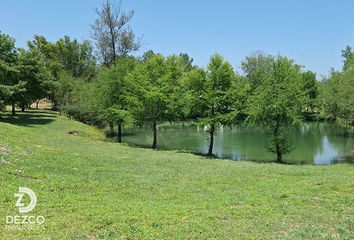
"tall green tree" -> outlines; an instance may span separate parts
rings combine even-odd
[[[98,101],[101,114],[103,119],[109,122],[118,124],[118,134],[117,140],[119,143],[122,142],[122,127],[124,123],[133,123],[135,122],[133,114],[131,113],[130,108],[133,97],[131,97],[134,93],[132,89],[134,88],[134,82],[128,81],[132,79],[127,77],[127,75],[132,72],[138,63],[133,56],[129,57],[123,57],[114,65],[111,68],[103,69],[96,83],[97,89]]]
[[[208,155],[213,155],[214,136],[216,132],[216,126],[219,124],[227,126],[232,126],[235,122],[240,109],[240,100],[243,93],[249,89],[248,85],[240,84],[241,78],[235,74],[229,62],[225,61],[221,55],[215,54],[210,57],[210,60],[206,72],[202,69],[196,69],[190,72],[188,76],[188,88],[190,89],[187,98],[188,104],[190,104],[190,115],[194,113],[197,118],[195,124],[209,127],[210,139]]]
[[[0,33],[0,108],[3,109],[6,104],[12,105],[12,114],[15,115],[15,104],[18,99],[18,95],[26,90],[24,87],[25,83],[19,79],[18,56],[18,52],[15,46],[15,40],[8,35]]]
[[[181,116],[181,112],[182,98],[180,88],[180,81],[183,71],[180,58],[174,55],[166,57],[160,54],[156,54],[147,59],[145,63],[141,65],[135,70],[129,76],[131,82],[136,82],[136,88],[135,88],[137,99],[134,112],[140,116],[142,120],[151,121],[153,125],[153,139],[152,148],[156,150],[157,144],[157,123],[160,121],[177,121]]]
[[[247,120],[252,124],[257,123],[263,128],[268,138],[266,149],[271,153],[275,154],[277,162],[282,162],[284,155],[289,153],[294,149],[291,142],[288,141],[288,132],[302,120],[301,110],[304,102],[304,95],[302,92],[302,77],[301,66],[296,65],[294,61],[285,57],[279,55],[268,64],[259,69],[257,75],[259,76],[261,84],[255,91],[253,95],[249,99],[249,116]]]
[[[18,61],[18,65],[17,67],[19,72],[18,75],[19,80],[25,82],[25,86],[26,91],[19,93],[17,101],[23,112],[24,108],[36,101],[38,103],[37,101],[48,96],[48,92],[53,83],[53,78],[49,70],[45,66],[42,54],[39,51],[31,49],[29,50],[19,49]],[[37,103],[37,109],[38,105]]]
[[[134,11],[124,12],[121,7],[122,1],[120,0],[118,4],[115,4],[108,0],[101,4],[101,8],[95,8],[95,11],[98,17],[92,25],[91,23],[91,31],[90,33],[91,37],[94,41],[96,47],[98,60],[103,65],[108,68],[117,62],[119,59],[124,58],[130,53],[139,50],[142,44],[142,38],[137,38],[131,29],[129,23],[134,15]],[[113,122],[109,122],[112,135],[114,130],[113,126]]]
[[[17,53],[15,47],[15,40],[8,35],[0,33],[0,110],[4,109],[8,100],[12,93],[10,89],[11,86],[9,78],[10,78],[17,72],[15,68],[16,63]]]

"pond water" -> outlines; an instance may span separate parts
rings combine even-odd
[[[311,122],[301,124],[300,129],[292,131],[289,137],[295,148],[293,152],[283,157],[284,162],[295,164],[328,164],[349,161],[353,161],[354,157],[354,138],[352,134],[348,134],[344,127],[326,123]],[[237,125],[232,128],[228,128],[221,126],[217,128],[217,135],[215,136],[213,152],[217,157],[236,160],[261,161],[274,161],[276,157],[266,151],[264,147],[266,140],[264,133],[257,127],[248,127],[244,125]],[[174,124],[165,123],[158,125],[157,132],[157,148],[169,150],[189,150],[201,153],[207,153],[209,144],[207,128],[193,126],[188,122],[181,122]],[[141,127],[125,127],[123,130],[123,142],[132,143],[141,146],[151,147],[153,137],[152,124],[147,123]]]

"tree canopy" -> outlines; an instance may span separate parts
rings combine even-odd
[[[191,111],[196,115],[196,124],[202,126],[208,126],[210,135],[209,138],[209,146],[208,155],[212,155],[213,152],[214,136],[216,132],[216,126],[219,124],[227,126],[232,126],[235,122],[237,115],[240,111],[238,103],[240,99],[241,93],[247,90],[249,86],[243,86],[239,84],[241,78],[235,74],[229,62],[225,61],[222,56],[217,53],[211,56],[206,71],[202,69],[196,69],[190,72],[189,76],[188,85],[189,92],[188,101]]]
[[[255,90],[254,94],[249,99],[249,112],[248,121],[259,124],[268,136],[268,143],[266,146],[267,150],[276,155],[277,162],[282,162],[283,155],[290,153],[294,148],[288,140],[287,134],[291,128],[301,121],[301,111],[304,98],[304,93],[301,91],[302,85],[301,86],[302,76],[301,67],[292,60],[280,55],[276,57],[273,57],[271,62],[258,69],[261,83]]]

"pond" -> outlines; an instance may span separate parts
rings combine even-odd
[[[297,130],[293,130],[289,137],[295,148],[293,152],[284,156],[283,160],[288,163],[295,164],[328,164],[349,161],[353,161],[354,157],[354,138],[352,134],[348,134],[345,128],[337,125],[320,122],[308,122],[302,124]],[[232,128],[228,128],[221,126],[217,128],[217,133],[215,137],[213,152],[217,157],[226,159],[256,161],[274,161],[275,157],[267,151],[264,147],[266,140],[264,133],[257,127],[248,127],[244,125],[237,125]],[[207,128],[199,127],[191,125],[190,122],[182,122],[174,124],[165,123],[158,125],[157,132],[157,148],[169,150],[188,150],[203,153],[207,153],[209,144]],[[123,142],[131,143],[141,146],[150,147],[152,143],[153,137],[152,124],[148,123],[141,127],[133,126],[123,128]]]

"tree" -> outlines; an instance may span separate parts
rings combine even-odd
[[[70,118],[87,124],[93,125],[97,125],[101,124],[103,120],[100,115],[100,111],[101,109],[99,105],[99,93],[96,85],[96,81],[92,82],[87,82],[86,78],[79,78],[74,80],[70,94],[70,105],[65,105],[61,108],[66,115]]]
[[[9,103],[12,107],[12,114],[15,115],[15,104],[19,94],[27,90],[24,88],[25,82],[19,80],[18,75],[19,75],[18,62],[18,52],[15,46],[15,40],[8,35],[0,33],[0,108],[3,109]]]
[[[179,56],[181,59],[181,63],[184,67],[184,71],[187,72],[188,72],[196,68],[197,67],[192,65],[193,61],[193,58],[190,58],[188,54],[186,53],[182,54],[181,52],[179,55]]]
[[[129,25],[130,21],[134,15],[134,11],[130,11],[126,13],[122,11],[121,6],[122,0],[119,1],[118,5],[115,5],[108,0],[102,4],[101,9],[96,8],[95,11],[98,17],[92,25],[91,23],[91,38],[94,39],[100,61],[107,67],[111,66],[116,60],[118,57],[127,55],[129,53],[134,52],[140,49],[142,42],[142,38],[136,38]]]
[[[270,152],[276,155],[277,162],[282,162],[283,155],[290,153],[294,149],[292,145],[288,140],[287,135],[290,129],[301,121],[301,110],[304,100],[304,96],[301,90],[302,85],[301,83],[302,79],[301,66],[295,64],[293,60],[287,58],[279,55],[268,64],[260,68],[257,74],[261,83],[249,100],[249,116],[247,120],[250,124],[259,123],[264,130],[268,138],[268,142],[265,148]]]
[[[348,124],[353,124],[354,118],[354,98],[351,97],[352,93],[354,90],[354,69],[352,70],[348,70],[345,72],[337,73],[333,74],[328,80],[325,85],[325,91],[323,95],[325,102],[325,114],[327,119],[334,120],[344,123],[347,127]]]
[[[304,102],[306,108],[306,112],[307,111],[311,110],[311,112],[314,112],[314,108],[317,107],[316,102],[317,98],[319,94],[318,88],[318,84],[316,78],[316,74],[311,71],[307,71],[302,73],[302,91],[304,95],[305,97],[306,95],[306,102]]]
[[[53,43],[47,41],[45,37],[37,35],[34,35],[34,39],[32,41],[28,41],[27,44],[30,50],[35,50],[40,51],[44,58],[44,62],[46,66],[50,71],[56,80],[60,73],[64,68],[63,64],[60,62],[58,54],[57,46]]]
[[[139,59],[139,60],[141,63],[145,63],[148,59],[152,58],[155,54],[153,51],[154,50],[148,50],[148,51],[143,53],[143,54]]]
[[[354,52],[351,47],[347,46],[345,50],[342,50],[343,63],[342,71],[337,71],[332,68],[330,69],[330,73],[328,77],[324,77],[322,81],[322,89],[321,93],[324,104],[324,117],[332,121],[336,121],[345,125],[352,124],[354,123],[354,99],[352,95],[354,83]]]
[[[44,60],[44,64],[54,78],[53,79],[52,84],[47,85],[48,89],[47,93],[49,98],[53,103],[55,108],[62,108],[69,103],[72,103],[72,99],[68,99],[68,98],[73,90],[71,87],[75,86],[77,79],[84,79],[86,82],[90,82],[97,75],[96,60],[92,54],[92,45],[87,40],[80,44],[75,38],[72,42],[69,37],[65,36],[54,43],[48,42],[45,37],[41,36],[35,35],[33,40],[27,43],[29,47],[30,51],[39,51],[42,55]],[[69,79],[72,83],[68,82]]]
[[[76,82],[74,78],[69,71],[67,71],[63,70],[59,72],[57,79],[54,84],[54,89],[53,96],[56,102],[56,107],[58,107],[61,116],[62,112],[65,107],[73,104],[73,100],[74,94],[73,96],[73,91],[75,88]]]
[[[119,143],[122,142],[122,127],[123,123],[134,123],[134,117],[130,110],[131,96],[133,93],[132,87],[134,87],[134,83],[130,82],[126,75],[133,71],[137,64],[137,62],[133,56],[120,59],[115,65],[108,69],[103,69],[96,84],[97,86],[97,92],[100,111],[103,119],[109,122],[118,124],[118,136],[117,140]]]
[[[136,38],[129,25],[130,21],[134,15],[134,11],[130,11],[126,14],[121,8],[122,0],[116,5],[107,0],[106,2],[102,4],[101,9],[96,8],[95,11],[98,17],[92,25],[91,23],[91,37],[95,42],[98,58],[103,65],[109,68],[111,65],[116,63],[118,59],[125,58],[130,53],[139,50],[142,44],[142,38]],[[112,134],[114,130],[113,122],[109,122],[111,131]]]
[[[88,82],[92,80],[96,75],[96,60],[92,53],[93,49],[89,41],[86,40],[80,43],[75,39],[71,41],[69,36],[64,36],[64,38],[59,39],[55,44],[55,49],[58,61],[62,65],[62,69],[70,72],[74,78],[84,78]]]
[[[260,75],[260,71],[257,71],[261,68],[268,65],[272,60],[272,56],[267,54],[260,50],[256,50],[258,51],[251,52],[247,57],[246,55],[245,60],[241,61],[241,67],[244,73],[246,73],[246,77],[250,85],[252,90],[256,89],[261,83],[259,73]]]
[[[354,51],[351,46],[346,46],[346,49],[344,50],[342,50],[342,57],[344,58],[343,63],[344,63],[343,67],[343,71],[353,70],[354,68]]]
[[[180,110],[183,102],[180,90],[180,80],[183,71],[180,58],[174,55],[165,58],[162,54],[157,54],[152,56],[143,64],[139,65],[139,67],[129,75],[130,81],[136,83],[135,94],[137,101],[135,101],[135,114],[140,116],[140,120],[151,121],[153,125],[153,139],[152,148],[156,150],[157,142],[157,122],[162,121],[168,121],[172,122],[178,120],[180,117],[181,111]]]
[[[7,35],[0,32],[0,110],[4,109],[6,105],[6,102],[11,95],[11,92],[9,88],[9,79],[12,75],[16,73],[15,67],[16,57],[17,53],[15,47],[15,40]]]
[[[239,84],[239,80],[241,80],[234,72],[229,62],[225,61],[221,55],[215,54],[210,57],[210,59],[206,72],[202,69],[196,69],[190,72],[188,76],[188,87],[190,90],[187,98],[190,105],[190,111],[196,115],[197,119],[195,124],[202,126],[209,126],[210,140],[208,154],[210,157],[213,153],[214,136],[216,132],[216,126],[219,124],[227,126],[232,126],[235,122],[238,113],[240,109],[239,101],[242,93],[248,90],[248,85]]]
[[[23,112],[25,107],[31,104],[32,102],[37,101],[37,110],[38,108],[38,100],[47,97],[53,79],[51,74],[49,70],[45,67],[42,54],[39,51],[32,49],[29,50],[19,49],[18,62],[18,68],[19,72],[18,77],[21,81],[25,82],[25,86],[26,91],[19,93],[17,101]]]

